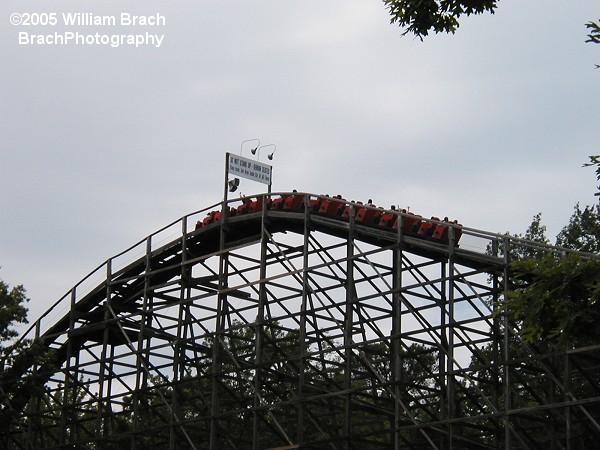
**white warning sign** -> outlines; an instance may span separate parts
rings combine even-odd
[[[228,171],[231,176],[235,176],[252,180],[265,184],[270,185],[271,181],[272,166],[250,159],[228,153]]]

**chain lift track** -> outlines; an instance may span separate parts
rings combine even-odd
[[[23,336],[49,352],[37,366],[21,358],[4,357],[4,368],[18,374],[19,383],[0,382],[3,397],[0,447],[8,449],[484,449],[591,449],[600,439],[600,345],[547,354],[519,340],[515,324],[507,314],[493,314],[506,288],[510,249],[526,247],[535,252],[562,252],[557,248],[464,227],[447,219],[428,219],[406,212],[332,197],[296,192],[264,194],[217,204],[182,218],[102,264],[49,309]]]

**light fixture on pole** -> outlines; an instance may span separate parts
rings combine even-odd
[[[238,177],[228,180],[228,191],[231,192],[235,192],[239,186],[240,180]]]
[[[274,144],[268,144],[260,147],[254,148],[256,149],[251,150],[251,152],[254,156],[257,152],[258,153],[257,158],[258,161],[260,157],[260,150],[263,148],[268,147],[272,147],[274,148],[272,152],[266,156],[270,160],[272,160],[276,149],[276,145]]]
[[[253,155],[255,154],[257,149],[260,145],[260,140],[258,139],[250,139],[242,141],[240,148],[240,157],[242,154],[243,150],[243,146],[245,143],[252,142],[256,142],[256,145],[251,150],[251,151]]]

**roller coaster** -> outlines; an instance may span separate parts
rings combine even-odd
[[[175,221],[100,265],[44,313],[21,338],[22,347],[29,343],[39,357],[4,355],[3,366],[18,382],[0,381],[1,399],[0,445],[6,449],[485,449],[594,449],[600,440],[600,345],[550,352],[519,340],[517,322],[497,308],[507,287],[510,257],[515,248],[540,253],[566,250],[469,228],[449,219],[425,218],[401,209],[300,192],[269,193],[220,202]]]

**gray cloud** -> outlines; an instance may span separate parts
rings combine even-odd
[[[167,18],[163,48],[51,47],[19,47],[15,35],[23,27],[0,26],[2,101],[0,111],[1,160],[0,199],[0,277],[11,284],[24,283],[33,299],[33,316],[40,313],[96,265],[154,230],[184,214],[219,201],[222,195],[224,152],[239,152],[242,140],[259,137],[263,144],[276,143],[274,191],[299,190],[340,195],[357,200],[372,198],[380,205],[400,204],[424,215],[450,216],[469,226],[496,231],[523,232],[533,215],[542,210],[552,235],[568,220],[575,202],[592,203],[595,186],[593,171],[580,168],[589,154],[596,153],[600,74],[592,68],[599,60],[599,47],[586,44],[584,23],[595,18],[597,2],[585,0],[561,9],[541,0],[502,2],[496,15],[466,18],[455,36],[435,35],[423,42],[404,36],[389,21],[382,2],[358,0],[283,2],[274,0],[214,2],[202,1],[94,1],[82,3],[5,0],[0,7],[0,20],[7,22],[12,12],[72,12],[162,14]],[[261,192],[262,186],[242,181],[242,193]]]

